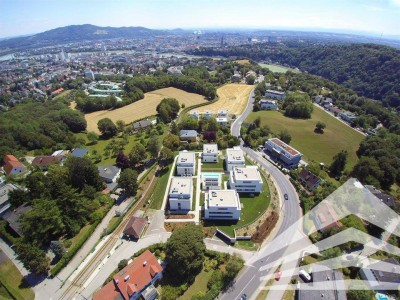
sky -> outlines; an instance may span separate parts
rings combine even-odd
[[[386,36],[400,36],[400,0],[245,0],[92,0],[0,0],[0,38],[36,33],[67,25],[88,24],[117,27],[126,26],[142,26],[155,29],[171,29],[175,28],[192,29],[223,28],[268,29],[292,29],[296,30],[346,32],[353,33],[369,33]]]

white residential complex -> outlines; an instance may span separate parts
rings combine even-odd
[[[302,156],[302,154],[298,151],[277,138],[273,138],[268,140],[265,142],[265,149],[274,157],[286,165],[289,169],[297,168]]]
[[[225,161],[226,165],[226,169],[227,171],[231,171],[234,167],[245,167],[245,161],[243,151],[239,148],[241,147],[232,147],[234,148],[230,148],[226,149],[226,157]]]
[[[222,177],[221,173],[202,173],[202,189],[205,190],[217,190],[221,189],[222,183]]]
[[[181,151],[178,156],[176,166],[177,164],[177,175],[184,176],[190,176],[194,175],[195,171],[195,152]]]
[[[218,148],[217,144],[205,144],[203,145],[202,162],[218,162]]]
[[[239,197],[235,190],[213,190],[206,193],[205,206],[205,219],[224,220],[236,220],[240,219],[241,209],[241,205]]]
[[[259,193],[262,191],[262,187],[263,183],[258,167],[254,166],[248,166],[243,168],[235,167],[230,173],[230,177],[229,181],[230,189],[234,189],[239,193]]]
[[[178,211],[178,213],[186,212],[191,210],[192,206],[192,197],[193,191],[192,178],[178,177],[172,177],[171,184],[169,194],[169,201],[170,211]]]

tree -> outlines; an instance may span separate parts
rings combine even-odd
[[[120,188],[124,189],[125,193],[129,195],[129,196],[133,196],[136,194],[138,186],[137,179],[138,175],[136,171],[132,169],[128,168],[121,172],[120,176],[118,180],[118,184]]]
[[[97,144],[99,137],[95,132],[88,132],[87,137],[87,138],[92,145]]]
[[[373,295],[373,292],[369,290],[349,290],[347,294],[347,296],[348,300],[368,300],[372,299]]]
[[[51,241],[50,246],[51,249],[57,258],[61,258],[66,252],[66,250],[63,243],[61,241],[55,240],[57,241]]]
[[[117,120],[116,122],[116,126],[118,130],[118,132],[123,132],[125,128],[126,125],[124,121],[122,120]]]
[[[291,136],[289,132],[285,129],[281,131],[278,136],[280,140],[281,140],[287,144],[290,144],[291,138]]]
[[[248,76],[246,78],[246,83],[249,85],[253,85],[255,83],[256,77],[252,75]]]
[[[123,151],[120,151],[117,156],[116,159],[116,164],[119,168],[124,169],[129,168],[130,162],[129,163],[129,158],[125,155]]]
[[[109,138],[114,136],[117,134],[118,130],[115,124],[108,118],[104,118],[98,121],[98,128],[99,130],[105,138]]]
[[[204,236],[199,226],[192,224],[176,229],[168,240],[165,245],[165,250],[167,263],[167,269],[177,277],[177,278],[182,280],[190,278],[190,279],[197,275],[201,269],[204,261],[205,245],[203,240]]]
[[[128,265],[128,260],[126,259],[121,260],[118,264],[118,270],[122,270],[124,268]]]
[[[175,122],[173,120],[171,123],[170,130],[171,134],[178,135],[179,133],[179,129]]]
[[[337,177],[341,175],[341,174],[344,170],[346,164],[348,153],[347,151],[343,150],[337,154],[333,157],[333,161],[329,168],[330,171],[332,176]]]
[[[99,175],[98,169],[88,158],[70,157],[66,160],[65,165],[68,171],[69,181],[72,186],[80,191],[84,188],[85,185],[89,185],[95,187],[96,191],[100,191],[103,185],[103,183]]]
[[[158,161],[159,165],[164,166],[165,166],[173,162],[174,156],[174,155],[171,149],[167,148],[168,147],[163,147],[160,152],[158,157]]]
[[[315,132],[322,133],[323,133],[325,128],[326,128],[326,124],[320,121],[319,121],[316,123]]]
[[[161,144],[159,139],[157,136],[153,136],[148,140],[146,148],[148,152],[149,152],[151,157],[153,158],[157,157],[159,152],[161,148]]]
[[[129,152],[129,157],[130,165],[133,167],[140,165],[142,165],[143,162],[146,158],[146,150],[144,146],[142,144],[138,143],[134,143],[134,144],[130,153]]]
[[[244,263],[243,259],[236,254],[233,254],[229,259],[226,266],[226,271],[225,278],[227,282],[230,282],[238,273],[242,267],[243,267]]]
[[[24,267],[36,275],[47,274],[50,268],[50,259],[46,256],[45,252],[37,247],[30,244],[23,240],[20,241],[15,244],[19,259],[23,262]]]
[[[168,134],[164,139],[163,142],[163,146],[164,146],[170,149],[177,149],[179,146],[179,137],[176,135],[172,134]]]

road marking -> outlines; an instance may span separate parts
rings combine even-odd
[[[251,279],[250,279],[246,285],[241,291],[238,295],[239,297],[247,287],[251,281],[252,281],[255,276],[254,274]]]

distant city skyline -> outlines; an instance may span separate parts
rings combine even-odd
[[[223,29],[233,28],[320,31],[383,35],[383,37],[396,36],[400,39],[400,0],[304,0],[300,1],[290,0],[271,1],[267,0],[249,0],[245,1],[229,0],[204,0],[200,1],[184,0],[149,0],[145,1],[125,0],[116,0],[110,1],[100,0],[82,1],[74,0],[64,1],[42,0],[31,1],[21,0],[0,0],[1,15],[0,24],[0,38],[38,33],[59,27],[71,25],[88,24],[116,27],[129,26],[141,26],[154,29],[171,29],[175,28],[192,29],[204,29],[208,28]]]

